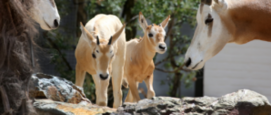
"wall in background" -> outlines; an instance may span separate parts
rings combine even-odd
[[[270,89],[271,85],[270,83],[271,79],[271,43],[262,41],[253,41],[243,45],[231,44],[227,44],[225,48],[216,56],[207,62],[205,66],[204,73],[204,94],[207,96],[212,96],[219,97],[228,93],[236,91],[240,89],[248,89],[253,90],[266,96],[270,101],[271,95]]]

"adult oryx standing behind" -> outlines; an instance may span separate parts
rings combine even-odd
[[[227,43],[231,43],[244,44],[253,40],[260,40],[267,41],[271,42],[271,0],[201,0],[197,13],[197,25],[195,33],[192,41],[187,51],[185,56],[186,66],[189,69],[197,70],[202,68],[206,61],[210,59],[221,51]]]
[[[151,98],[155,96],[155,93],[153,89],[153,72],[155,68],[154,61],[153,63],[153,58],[157,52],[161,54],[165,53],[167,47],[164,41],[164,38],[166,34],[164,29],[167,25],[169,20],[170,20],[170,16],[169,16],[159,25],[148,25],[146,20],[141,12],[139,14],[139,21],[140,25],[144,32],[144,34],[143,38],[137,39],[133,39],[126,43],[127,50],[126,54],[125,69],[124,75],[128,82],[130,88],[127,96],[125,101],[128,102],[136,102],[140,100],[140,99],[137,88],[138,86],[138,82],[142,82],[144,80],[146,85],[148,89],[147,98]]]
[[[100,14],[97,15],[87,23],[85,28],[81,23],[81,28],[82,34],[80,38],[75,52],[75,56],[77,61],[76,68],[76,85],[81,86],[82,88],[84,81],[85,77],[85,73],[87,72],[92,75],[95,83],[96,91],[96,104],[103,106],[107,106],[107,90],[110,80],[110,76],[112,76],[113,91],[114,97],[114,102],[113,107],[115,108],[121,106],[122,102],[122,93],[121,89],[124,69],[125,55],[126,50],[125,41],[126,42],[124,29],[125,27],[117,17],[113,15],[108,15]]]

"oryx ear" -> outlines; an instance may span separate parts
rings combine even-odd
[[[224,0],[213,0],[214,2],[213,6],[214,6],[215,9],[220,10],[226,10],[228,5],[227,6],[227,2]]]
[[[84,26],[81,21],[80,23],[80,27],[82,34],[83,40],[84,38],[87,42],[91,43],[94,42],[94,38],[93,37]]]
[[[119,30],[112,36],[111,37],[109,40],[108,45],[111,45],[115,43],[120,37],[120,36],[123,32],[125,28],[126,24],[123,24],[122,28]]]
[[[166,28],[166,25],[167,27],[169,20],[170,22],[170,14],[160,25],[164,28]]]
[[[139,22],[140,26],[143,30],[144,31],[145,31],[148,25],[148,24],[145,18],[141,12],[139,12]]]

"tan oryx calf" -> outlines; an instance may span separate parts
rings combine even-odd
[[[75,52],[75,56],[77,61],[76,68],[76,85],[81,86],[82,88],[84,81],[85,77],[85,73],[87,72],[92,75],[95,83],[96,91],[96,104],[103,106],[107,106],[107,89],[109,84],[110,76],[112,76],[112,80],[114,95],[114,108],[121,106],[122,102],[122,93],[121,88],[124,70],[124,65],[126,48],[125,43],[126,42],[124,28],[126,27],[121,22],[116,16],[110,15],[99,14],[97,15],[87,23],[85,28],[81,23],[81,28],[82,34],[80,38]]]
[[[161,54],[163,54],[166,50],[166,45],[164,41],[164,38],[166,34],[164,29],[167,25],[169,20],[170,20],[170,16],[169,16],[159,25],[148,25],[142,13],[140,11],[139,16],[139,21],[140,25],[144,32],[144,34],[143,38],[130,40],[130,41],[126,43],[127,50],[126,55],[125,70],[124,75],[127,81],[128,81],[129,87],[130,88],[127,96],[125,102],[136,102],[140,100],[140,99],[137,88],[138,86],[138,82],[142,82],[144,80],[146,85],[148,89],[147,96],[147,98],[151,98],[155,96],[155,93],[153,89],[153,72],[155,68],[155,66],[153,62],[153,58],[157,52]]]

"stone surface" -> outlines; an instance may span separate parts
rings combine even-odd
[[[240,90],[236,92],[228,94],[219,98],[209,97],[194,98],[186,97],[182,99],[167,97],[156,97],[152,99],[146,99],[142,100],[137,103],[125,103],[123,108],[118,109],[120,110],[114,114],[135,114],[142,115],[140,114],[153,115],[167,115],[171,114],[176,115],[229,115],[271,115],[271,107],[266,97],[253,91],[247,90]]]
[[[121,108],[120,106],[117,110],[106,107],[102,107],[91,104],[89,100],[86,97],[81,88],[77,87],[71,82],[61,78],[54,76],[47,75],[43,74],[36,74],[32,76],[32,81],[35,89],[30,91],[30,95],[36,98],[34,104],[33,104],[37,111],[39,115],[92,115],[96,114],[107,115],[271,115],[271,107],[269,102],[267,98],[260,94],[250,90],[245,89],[225,95],[219,98],[211,97],[198,97],[200,98],[185,97],[181,99],[180,98],[164,97],[155,97],[151,99],[145,99],[141,100],[137,103],[125,103]],[[39,99],[44,98],[46,99]]]
[[[75,85],[71,82],[65,79],[50,75],[48,75],[39,73],[37,74],[33,74],[31,80],[32,84],[34,88],[33,88],[29,91],[30,97],[39,98],[44,98],[51,99],[55,101],[59,101],[63,102],[72,103],[76,104],[82,102],[91,103],[86,97],[82,89],[82,88],[79,87]]]
[[[54,101],[47,99],[36,99],[34,103],[33,104],[37,111],[38,115],[97,115],[107,114],[111,113],[116,112],[116,110],[111,108],[106,107],[102,107],[90,104],[74,104],[62,102]]]

